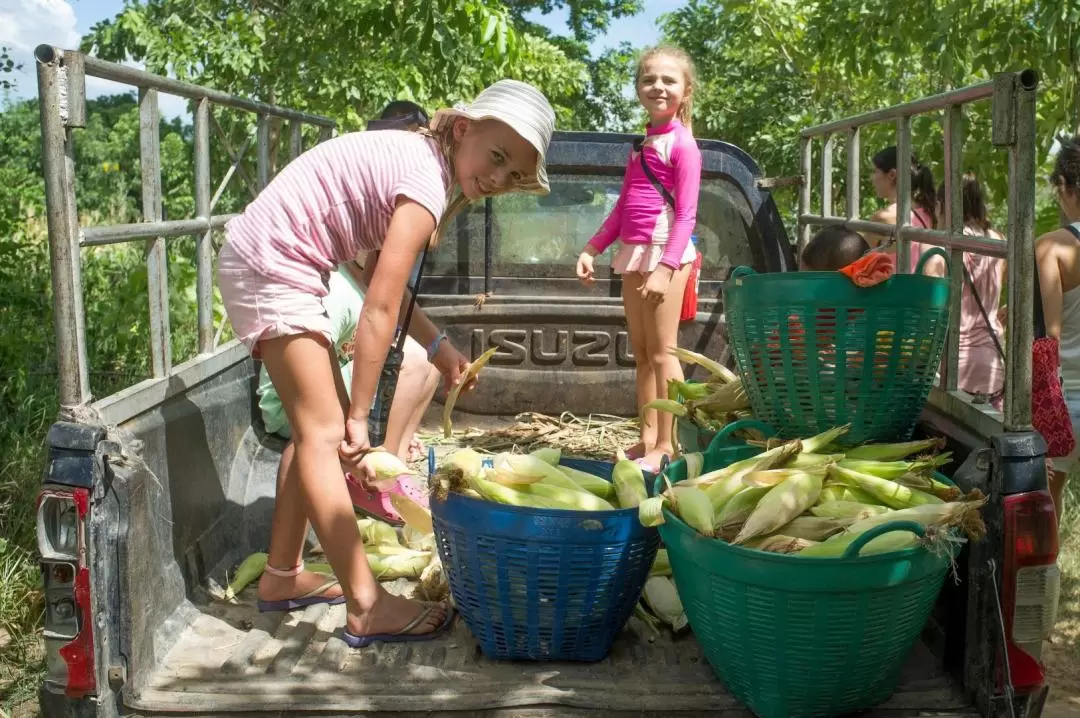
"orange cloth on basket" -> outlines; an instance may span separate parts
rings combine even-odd
[[[896,272],[896,260],[895,255],[881,252],[871,252],[854,262],[838,270],[846,276],[856,285],[860,287],[869,287],[877,285],[891,277]]]

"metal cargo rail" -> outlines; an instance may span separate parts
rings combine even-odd
[[[76,51],[41,45],[36,48],[46,195],[61,409],[79,407],[91,402],[86,350],[80,248],[146,240],[149,300],[152,377],[93,405],[110,424],[124,421],[247,356],[246,350],[237,342],[216,348],[213,323],[212,232],[236,215],[213,215],[214,208],[237,170],[247,178],[252,197],[270,181],[270,131],[272,121],[289,120],[289,160],[303,152],[303,125],[319,127],[319,142],[330,138],[337,124],[329,118],[262,103],[101,60]],[[137,87],[140,117],[140,152],[143,223],[81,227],[77,216],[74,171],[73,131],[86,125],[85,79],[87,75]],[[164,221],[162,215],[159,91],[194,101],[194,178],[196,218]],[[196,236],[198,352],[196,359],[172,367],[165,241],[169,238],[192,235]],[[257,172],[253,190],[241,162],[251,137],[235,153],[210,110],[213,104],[257,114],[256,140]],[[233,162],[212,194],[209,146],[212,124]]]
[[[800,132],[802,185],[799,200],[799,245],[806,246],[812,226],[843,225],[853,230],[895,237],[897,241],[898,271],[908,271],[911,240],[946,248],[951,252],[951,320],[945,354],[943,388],[934,388],[929,401],[989,437],[1003,429],[994,410],[975,407],[966,393],[957,391],[960,303],[963,280],[963,252],[1007,258],[1009,297],[1005,363],[1004,430],[1011,431],[1031,430],[1031,369],[1033,336],[1035,160],[1036,142],[1035,103],[1039,76],[1034,69],[999,74],[991,81],[804,129]],[[860,130],[864,125],[895,121],[898,158],[911,156],[911,117],[944,110],[944,165],[946,201],[943,221],[946,231],[911,226],[911,173],[897,172],[897,217],[895,225],[860,219]],[[960,191],[962,172],[962,106],[987,99],[992,101],[992,143],[1008,149],[1009,175],[1008,208],[1008,241],[965,235]],[[832,196],[833,152],[839,134],[845,135],[847,162],[845,216],[835,216]],[[819,137],[823,142],[821,166],[821,214],[811,214],[812,142]]]

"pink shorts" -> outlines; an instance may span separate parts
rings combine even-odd
[[[226,243],[219,254],[218,269],[218,282],[226,312],[236,334],[255,358],[259,358],[258,344],[260,340],[292,335],[310,333],[324,337],[326,346],[331,346],[334,340],[333,329],[326,309],[320,297],[264,276],[254,270]]]
[[[663,243],[646,244],[642,243],[627,243],[620,240],[617,250],[612,260],[612,268],[618,275],[637,272],[648,274],[655,270],[659,264],[667,245]],[[693,262],[696,257],[696,246],[689,241],[679,264],[683,265]]]

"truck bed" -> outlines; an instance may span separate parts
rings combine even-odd
[[[134,715],[348,715],[525,717],[591,715],[736,717],[752,715],[717,681],[690,632],[673,639],[667,632],[650,642],[648,630],[634,618],[629,622],[606,660],[595,664],[490,661],[483,656],[460,616],[449,635],[430,642],[378,645],[353,651],[340,638],[346,607],[316,606],[292,613],[260,614],[255,607],[255,587],[249,587],[234,605],[210,597],[205,580],[191,586],[189,574],[187,594],[155,629],[152,667],[143,661],[140,679],[126,685],[122,702]],[[270,501],[282,443],[250,426],[239,443],[227,483],[231,507],[195,544],[199,560],[185,564],[211,566],[208,575],[222,582],[226,570],[251,550],[264,550],[272,505]],[[875,716],[976,715],[926,645],[919,645],[909,658],[901,684],[891,699],[867,715]],[[172,485],[191,487],[196,478],[172,471]]]

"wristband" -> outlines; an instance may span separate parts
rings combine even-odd
[[[432,361],[439,348],[442,341],[447,339],[447,335],[443,332],[440,332],[427,348],[427,357],[429,362]]]

